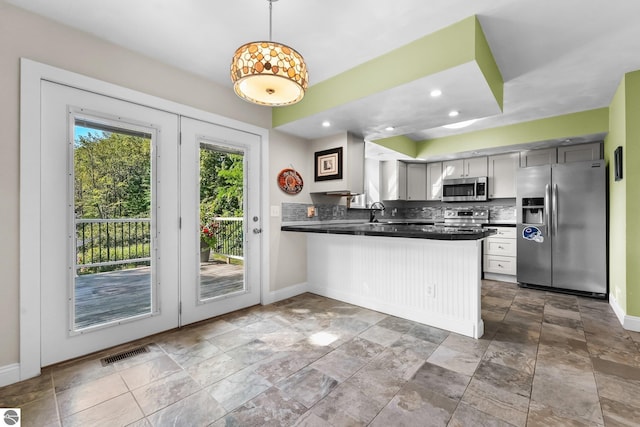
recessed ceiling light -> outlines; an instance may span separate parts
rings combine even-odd
[[[449,117],[455,117],[459,115],[461,113],[458,111],[454,110],[448,113]]]
[[[430,94],[431,97],[439,97],[442,93],[442,91],[438,89],[435,89],[431,91]]]
[[[479,119],[473,119],[465,121],[450,124],[446,125],[441,126],[448,129],[458,129],[466,127],[471,125],[477,121]]]
[[[395,128],[392,126],[387,126],[385,129],[385,131],[393,131]]]
[[[322,126],[325,127],[330,127],[331,125],[332,124],[328,121],[326,120],[322,122]]]

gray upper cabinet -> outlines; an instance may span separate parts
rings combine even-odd
[[[444,178],[459,178],[474,177],[487,176],[487,156],[470,158],[445,161],[442,163],[443,167],[443,174]]]
[[[427,165],[424,163],[410,163],[406,165],[407,171],[407,200],[427,200]]]
[[[553,164],[557,162],[556,153],[556,148],[549,148],[547,149],[538,149],[534,150],[524,151],[520,153],[520,167],[527,167],[544,165],[549,164]]]
[[[516,152],[498,155],[488,156],[488,176],[489,198],[516,198],[516,172],[519,166],[519,162],[520,154]]]
[[[524,151],[520,153],[520,167],[527,167],[558,163],[565,163],[598,160],[603,158],[602,143],[600,142],[580,144],[543,149]]]
[[[427,177],[427,200],[433,201],[435,200],[440,201],[442,198],[442,185],[443,173],[442,162],[437,162],[433,163],[427,163],[426,167]]]
[[[406,200],[407,196],[407,164],[400,161],[382,161],[380,164],[380,176],[381,180],[380,189],[380,198],[383,200]]]
[[[488,171],[487,156],[477,157],[473,158],[465,159],[465,164],[467,172],[466,177],[480,177],[488,175]]]
[[[557,147],[558,163],[567,163],[574,162],[598,160],[602,158],[602,144],[598,142],[594,143],[582,144]]]

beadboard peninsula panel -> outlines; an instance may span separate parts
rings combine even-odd
[[[481,240],[447,241],[438,240],[308,233],[307,237],[308,251],[308,283],[310,292],[465,335],[475,338],[481,337],[484,330],[480,309],[481,289]]]

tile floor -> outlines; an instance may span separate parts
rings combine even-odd
[[[482,305],[486,334],[477,340],[307,293],[263,308],[258,306],[188,327],[147,338],[135,344],[149,344],[150,352],[103,368],[98,359],[130,347],[130,345],[44,369],[40,377],[0,389],[0,407],[22,407],[23,426],[289,426],[419,426],[436,425],[465,426],[638,425],[640,421],[640,334],[623,330],[607,302],[525,289],[510,284],[484,281]]]

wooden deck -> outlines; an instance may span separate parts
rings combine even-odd
[[[149,266],[131,269],[78,276],[75,282],[76,308],[75,318],[76,328],[79,329],[150,313],[151,277]],[[204,300],[242,290],[244,286],[244,273],[242,265],[229,264],[218,261],[201,263],[200,276],[200,298]]]

